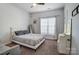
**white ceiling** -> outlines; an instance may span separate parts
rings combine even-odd
[[[45,5],[38,5],[32,8],[31,9],[32,3],[16,3],[13,5],[17,5],[16,6],[25,10],[29,12],[38,12],[45,11],[52,10],[64,7],[64,3],[45,3]]]

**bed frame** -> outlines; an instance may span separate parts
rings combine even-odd
[[[13,40],[13,36],[15,36],[15,32],[13,31],[12,33],[12,28],[10,29],[11,33],[11,38],[12,40],[11,41],[20,45],[22,45],[26,47],[31,48],[35,50],[45,41],[44,37],[43,40],[38,43],[38,44],[34,46],[23,43],[15,40]]]
[[[25,46],[31,48],[35,50],[46,40],[44,38],[43,40],[38,43],[38,44],[34,46],[23,43],[13,40],[12,41],[12,42]]]

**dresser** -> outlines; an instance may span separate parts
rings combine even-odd
[[[70,34],[66,34],[62,33],[64,34],[59,34],[57,42],[57,48],[59,53],[68,54],[69,54],[70,50]]]

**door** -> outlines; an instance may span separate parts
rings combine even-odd
[[[42,18],[41,17],[40,22],[41,34],[45,35],[47,39],[48,38],[51,39],[56,37],[54,37],[56,34],[56,30],[55,32],[56,28],[56,17],[50,17],[48,18]]]

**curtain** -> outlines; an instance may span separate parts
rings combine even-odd
[[[40,18],[40,22],[41,34],[48,35],[55,35],[56,34],[55,30],[56,32],[56,17],[51,17],[47,18]]]

